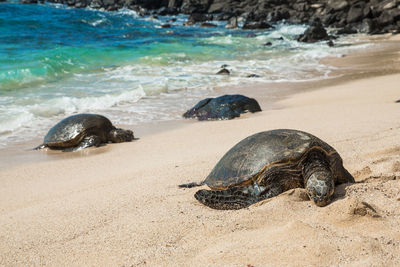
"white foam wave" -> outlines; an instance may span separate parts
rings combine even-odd
[[[55,118],[60,118],[68,114],[87,112],[94,112],[107,109],[118,109],[120,106],[129,105],[136,102],[146,95],[143,88],[139,87],[133,90],[128,90],[115,94],[108,94],[99,96],[81,97],[69,97],[65,96],[41,101],[40,103],[36,103],[24,105],[10,105],[6,108],[0,109],[0,140],[6,141],[10,134],[13,133],[11,137],[18,135],[23,138],[25,136],[32,136],[32,130],[45,127],[48,128]]]
[[[90,21],[83,19],[82,22],[83,22],[90,25],[94,27],[101,25],[107,24],[109,21],[107,19],[103,18],[101,19],[96,19],[92,21]]]
[[[0,116],[0,136],[14,132],[18,129],[24,126],[28,123],[32,121],[34,117],[33,114],[30,113],[26,111],[14,110],[13,111],[12,108],[2,112],[3,116]]]
[[[132,103],[136,102],[145,95],[144,90],[140,87],[136,89],[116,94],[108,94],[99,96],[81,97],[70,97],[64,96],[59,98],[55,98],[48,100],[43,103],[33,105],[28,108],[31,113],[37,116],[43,116],[48,117],[64,113],[65,114],[73,113],[78,112],[83,112],[93,110],[105,109],[120,105],[126,103]]]
[[[117,11],[112,14],[125,15],[131,16],[135,18],[139,18],[141,16],[135,11],[127,8],[123,8]]]

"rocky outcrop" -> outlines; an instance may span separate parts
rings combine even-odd
[[[230,18],[229,17],[228,22],[225,27],[229,29],[234,29],[238,27],[238,18],[235,16],[234,16]]]
[[[213,20],[213,16],[211,15],[206,14],[202,13],[192,13],[189,17],[185,23],[185,25],[194,25],[196,23],[209,21],[208,20]]]
[[[212,0],[183,0],[182,4],[180,8],[182,13],[190,14],[195,13],[208,13],[208,10],[212,2]]]
[[[274,27],[265,21],[258,21],[260,22],[254,21],[246,21],[242,28],[245,29],[253,30],[256,29],[267,29],[272,28]]]
[[[324,40],[328,40],[330,39],[327,33],[320,20],[318,19],[314,19],[310,26],[303,34],[299,36],[297,40],[301,42],[313,43],[316,42]]]
[[[89,6],[93,8],[101,8],[107,10],[116,10],[124,7],[132,9],[137,11],[141,14],[149,14],[153,13],[161,15],[173,15],[178,13],[193,14],[215,14],[214,18],[221,20],[228,20],[234,17],[239,20],[246,21],[247,26],[252,25],[266,23],[270,24],[283,20],[290,23],[303,23],[307,24],[314,19],[319,18],[324,26],[332,26],[338,28],[344,28],[343,33],[356,31],[371,34],[391,32],[400,32],[400,0],[394,0],[283,0],[47,0],[51,2],[60,3],[79,8],[81,8]],[[35,0],[20,0],[24,2],[35,2]],[[231,23],[231,27],[235,28],[235,23]],[[256,28],[265,28],[263,27],[253,27]]]
[[[38,0],[21,0],[21,3],[24,4],[37,4],[38,2]],[[2,1],[0,0],[0,2],[4,2],[6,1]]]

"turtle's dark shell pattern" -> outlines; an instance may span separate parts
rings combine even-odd
[[[127,142],[134,140],[134,135],[132,130],[117,128],[113,126],[110,120],[103,116],[98,114],[76,114],[62,120],[49,130],[44,138],[44,142],[34,149],[50,148],[53,149],[60,149],[64,152],[68,152],[77,151],[89,147],[97,147],[103,144],[110,142],[114,143]]]
[[[191,109],[184,113],[183,116],[185,118],[196,118],[201,121],[206,120],[226,120],[233,119],[240,116],[242,114],[248,112],[253,112],[251,113],[262,111],[258,103],[255,99],[251,98],[241,95],[224,95],[219,97],[213,98],[207,98],[200,101]]]
[[[114,128],[110,120],[105,117],[101,115],[95,114],[78,114],[66,118],[61,121],[51,128],[48,132],[44,138],[44,142],[43,144],[49,147],[60,148],[64,148],[73,146],[77,146],[82,140],[86,136],[94,134],[97,136],[99,136],[102,142],[107,142],[107,134],[110,130]]]
[[[204,182],[212,189],[222,189],[252,182],[261,182],[256,179],[263,177],[258,174],[265,172],[274,167],[286,168],[288,166],[293,166],[292,169],[297,167],[306,154],[312,150],[318,150],[325,154],[329,160],[331,170],[335,171],[334,179],[340,179],[340,174],[342,161],[336,150],[326,143],[318,138],[308,133],[296,130],[280,129],[276,130],[261,132],[248,137],[241,141],[229,150],[220,160],[208,176]]]
[[[297,130],[280,129],[269,131],[261,132],[248,137],[241,141],[233,147],[224,155],[204,181],[200,184],[192,183],[180,186],[183,187],[191,187],[206,184],[213,190],[200,190],[196,192],[195,198],[209,207],[217,209],[237,209],[246,207],[261,200],[272,197],[293,188],[305,188],[310,198],[319,206],[325,206],[330,202],[336,184],[354,182],[354,179],[343,166],[341,157],[333,147],[311,134]]]

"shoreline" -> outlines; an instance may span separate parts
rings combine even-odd
[[[213,91],[215,95],[232,94],[242,94],[256,99],[261,105],[263,112],[267,112],[272,109],[279,109],[284,108],[279,103],[283,100],[296,94],[321,89],[329,86],[342,84],[350,81],[393,74],[400,72],[400,61],[392,60],[400,51],[397,46],[400,42],[400,37],[392,35],[384,35],[376,37],[367,36],[365,42],[371,41],[375,44],[374,48],[369,48],[358,50],[343,57],[330,57],[322,59],[321,62],[325,65],[336,67],[330,77],[311,81],[304,81],[272,83],[267,83],[241,84],[229,87],[215,87]],[[87,149],[83,152],[71,153],[64,153],[57,151],[47,149],[40,151],[31,150],[42,142],[42,137],[38,137],[33,139],[15,143],[0,149],[0,167],[5,168],[30,163],[94,155],[108,151],[113,144],[108,144],[100,148]],[[195,123],[208,123],[182,119],[180,120],[171,120],[152,122],[144,122],[138,125],[118,125],[119,127],[129,129],[134,131],[136,137],[141,137],[155,134]],[[384,66],[380,70],[375,66]],[[125,144],[116,144],[119,146]]]
[[[67,265],[94,266],[291,266],[294,262],[300,266],[339,266],[370,265],[395,266],[400,265],[400,233],[398,229],[400,222],[400,123],[398,83],[400,76],[397,69],[394,74],[365,78],[363,71],[345,80],[328,81],[328,86],[320,87],[302,83],[303,89],[279,99],[270,109],[227,121],[184,121],[176,127],[166,121],[167,130],[155,132],[148,128],[136,131],[143,134],[137,142],[109,145],[95,149],[82,150],[77,154],[60,152],[56,156],[63,159],[25,163],[0,170],[0,265],[33,265],[54,266]],[[336,186],[334,201],[324,208],[317,207],[303,197],[304,189],[294,189],[241,210],[222,211],[210,209],[198,203],[193,196],[197,189],[178,189],[177,184],[203,180],[223,154],[236,143],[251,134],[277,128],[299,129],[312,133],[334,147],[343,158],[344,165],[355,178],[357,183]],[[262,108],[269,99],[265,94],[260,100]],[[262,92],[261,88],[242,88],[243,92],[253,90]]]

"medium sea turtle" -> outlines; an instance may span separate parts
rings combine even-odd
[[[242,95],[236,94],[234,95],[225,95],[213,98],[207,98],[200,101],[192,108],[183,114],[183,118],[196,118],[201,121],[202,120],[223,120],[232,119],[241,116],[239,115],[248,111],[252,113],[262,111],[258,103],[255,99],[244,96]]]
[[[180,185],[180,187],[191,187],[206,184],[213,190],[200,190],[195,193],[195,198],[205,205],[215,209],[241,209],[264,199],[270,198],[290,189],[297,188],[305,188],[308,195],[318,206],[325,206],[330,202],[336,184],[354,182],[354,177],[343,167],[341,157],[335,149],[320,139],[308,133],[296,130],[279,129],[257,133],[244,139],[226,153],[203,182],[199,183],[192,183]]]
[[[102,115],[94,114],[77,114],[72,116],[65,118],[50,129],[44,138],[44,143],[34,149],[39,149],[47,147],[54,149],[61,149],[64,151],[74,151],[93,146],[98,146],[109,141],[116,143],[124,142],[133,140],[134,136],[132,131],[118,128],[112,125],[111,121]]]

